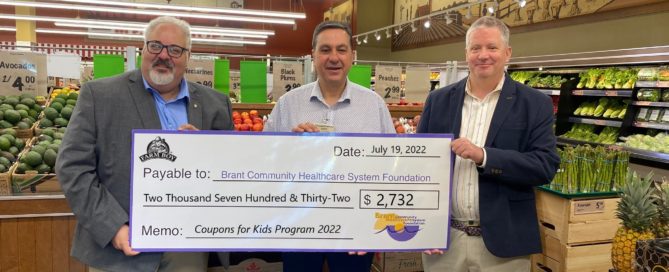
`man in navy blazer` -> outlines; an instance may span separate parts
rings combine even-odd
[[[418,129],[418,133],[452,133],[456,137],[451,146],[455,156],[453,179],[451,191],[451,220],[450,243],[447,251],[435,250],[427,251],[423,256],[424,271],[530,271],[529,254],[541,252],[541,248],[533,187],[551,182],[559,163],[555,138],[552,128],[554,122],[551,99],[538,91],[512,80],[505,72],[504,67],[510,58],[509,31],[502,21],[488,16],[478,19],[469,29],[466,36],[466,53],[469,70],[469,76],[461,81],[434,91],[428,96]]]

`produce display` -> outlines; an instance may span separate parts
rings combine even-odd
[[[658,216],[658,209],[654,202],[652,184],[651,179],[653,174],[650,174],[644,178],[639,177],[636,172],[631,171],[626,177],[626,183],[622,189],[621,198],[617,208],[616,215],[621,221],[622,225],[618,229],[612,241],[612,250],[611,257],[614,268],[619,272],[630,272],[635,271],[633,264],[635,257],[636,245],[638,240],[646,240],[655,238],[652,229],[652,225]]]
[[[643,68],[639,70],[638,75],[638,80],[641,81],[657,81],[658,79],[658,72],[659,72],[658,68]]]
[[[54,127],[67,127],[78,98],[78,92],[73,91],[66,93],[61,93],[54,96],[48,106],[44,110],[44,118],[40,122],[40,128]]]
[[[19,164],[15,171],[18,174],[23,174],[29,171],[35,171],[41,174],[54,173],[54,168],[59,148],[67,128],[46,128],[41,131],[41,135],[36,138],[37,142],[35,142],[28,152],[22,154],[19,159]]]
[[[594,132],[597,127],[595,125],[587,124],[579,124],[577,123],[572,126],[571,130],[560,136],[561,137],[583,141],[605,144],[614,144],[618,137],[619,132],[619,128],[613,127],[608,126],[603,128],[601,132],[598,134]]]
[[[669,136],[665,133],[659,133],[653,137],[648,135],[640,134],[636,134],[625,137],[621,137],[622,142],[617,144],[622,146],[651,151],[665,153],[669,153]]]
[[[420,121],[420,115],[417,115],[412,118],[403,118],[405,117],[396,118],[394,117],[392,118],[395,129],[398,134],[414,134]]]
[[[669,183],[665,182],[660,185],[656,185],[657,192],[656,193],[656,197],[657,197],[655,202],[658,208],[659,214],[653,225],[653,231],[656,237],[660,238],[664,238],[669,237]]]
[[[604,192],[619,191],[625,183],[625,177],[628,170],[629,152],[625,151],[608,149],[602,146],[594,147],[587,145],[573,147],[569,145],[562,150],[558,150],[561,160],[560,166],[558,171],[552,182],[548,185],[550,189],[568,194],[579,193]]]
[[[663,101],[665,97],[662,94],[662,90],[658,89],[651,89],[646,88],[642,89],[639,89],[637,93],[637,100],[640,101],[658,102]]]
[[[0,173],[4,173],[8,171],[12,164],[16,161],[16,157],[25,146],[27,142],[23,139],[15,137],[17,134],[15,130],[11,128],[7,128],[0,131]]]
[[[614,67],[603,69],[597,68],[589,69],[579,74],[580,79],[577,88],[602,89],[630,89],[634,87],[638,77],[638,70],[633,68],[627,69],[622,69]]]
[[[515,71],[510,74],[511,78],[514,80],[532,87],[535,88],[560,88],[562,84],[568,80],[559,75],[543,75],[539,72],[525,71]]]
[[[34,95],[25,93],[20,95],[0,96],[0,128],[8,128],[15,127],[19,129],[30,129],[42,110],[41,106],[36,102],[36,98]]]
[[[254,131],[259,132],[263,130],[264,126],[264,119],[260,117],[257,110],[251,110],[248,112],[241,112],[233,111],[232,114],[234,129],[237,131]]]
[[[584,116],[601,117],[615,119],[623,119],[626,113],[627,107],[630,101],[626,100],[619,102],[619,99],[615,99],[603,97],[595,101],[588,101],[581,103],[577,109],[573,113],[573,115],[578,116]]]

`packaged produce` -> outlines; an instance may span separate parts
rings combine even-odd
[[[669,153],[669,136],[665,133],[659,133],[653,137],[648,135],[640,134],[631,135],[626,137],[620,137],[624,142],[617,144],[619,145],[639,149],[648,150],[656,152]]]
[[[661,113],[659,118],[661,123],[665,124],[669,124],[669,109],[663,109]]]
[[[665,66],[660,68],[658,72],[658,80],[661,81],[669,81],[669,68]]]
[[[658,70],[657,68],[643,68],[639,70],[638,75],[638,80],[641,81],[655,81],[657,80]]]
[[[662,91],[662,95],[661,100],[663,102],[669,102],[669,89],[665,89]]]
[[[661,109],[660,109],[654,108],[656,109],[651,109],[649,110],[649,114],[648,121],[651,122],[660,122],[660,115]]]
[[[648,121],[649,117],[649,109],[647,108],[640,108],[638,113],[635,119],[637,121],[644,122]]]
[[[649,89],[645,88],[643,89],[639,89],[637,93],[637,100],[642,101],[659,102],[660,100],[660,90],[658,89]]]

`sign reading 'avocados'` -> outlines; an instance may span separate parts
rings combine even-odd
[[[136,251],[265,251],[347,251],[364,250],[421,251],[425,249],[447,248],[449,219],[450,171],[451,158],[450,145],[453,135],[437,134],[390,137],[386,134],[305,134],[283,133],[245,134],[223,131],[180,132],[176,131],[133,130],[130,225],[131,243]],[[221,156],[221,154],[244,154],[244,156]]]
[[[401,76],[402,68],[399,66],[391,66],[377,65],[375,71],[375,91],[384,99],[386,103],[397,103],[400,101],[401,91]]]
[[[46,55],[41,53],[6,51],[0,51],[0,95],[8,95],[26,93],[37,95],[46,95],[47,91],[47,75],[46,71],[47,63]]]
[[[279,97],[292,90],[299,87],[304,84],[304,78],[303,67],[301,63],[297,62],[287,62],[277,61],[273,63],[273,84],[272,93],[273,101],[278,101]]]

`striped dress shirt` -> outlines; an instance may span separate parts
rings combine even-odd
[[[463,221],[479,221],[480,217],[479,210],[479,175],[476,164],[471,160],[456,156],[454,166],[451,208],[452,219]],[[493,91],[488,94],[482,99],[477,98],[472,94],[469,81],[467,81],[462,111],[461,126],[459,137],[469,139],[475,146],[484,147],[486,140],[492,117],[498,101],[505,78],[503,75],[500,81]],[[484,151],[484,156],[483,167],[486,163],[485,148]]]

